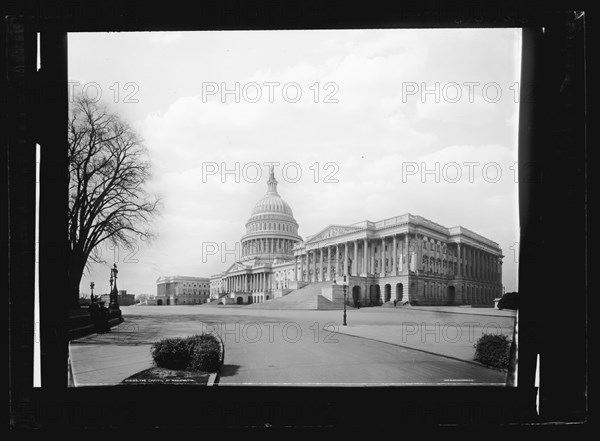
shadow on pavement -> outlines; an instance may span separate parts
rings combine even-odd
[[[219,374],[220,377],[224,377],[233,376],[237,374],[237,372],[241,366],[240,365],[232,364],[224,364]]]

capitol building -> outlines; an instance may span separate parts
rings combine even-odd
[[[233,304],[262,304],[255,307],[318,309],[337,309],[343,307],[345,290],[349,306],[378,306],[395,301],[417,305],[480,305],[493,306],[493,299],[502,296],[502,251],[497,243],[461,226],[448,228],[420,216],[405,214],[374,222],[366,220],[348,225],[330,225],[304,240],[298,233],[299,225],[290,206],[278,193],[277,182],[271,167],[266,193],[255,205],[246,224],[246,233],[241,238],[241,257],[223,272],[210,277],[210,297],[214,303]]]

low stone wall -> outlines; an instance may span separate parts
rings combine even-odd
[[[333,285],[327,286],[322,288],[321,295],[327,299],[333,302],[343,302],[344,298],[344,285],[335,285],[331,284]],[[346,294],[348,297],[348,287],[346,287]]]
[[[79,338],[96,333],[96,328],[91,316],[87,308],[81,308],[83,309],[70,311],[69,317],[67,325],[68,331],[68,338],[71,340]],[[111,328],[123,322],[122,314],[120,310],[109,310],[108,325]]]
[[[278,289],[273,291],[273,298],[278,298],[282,297],[286,295],[292,291],[292,289]]]

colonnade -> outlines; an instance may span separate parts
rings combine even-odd
[[[249,256],[259,254],[273,255],[278,254],[289,254],[297,241],[283,238],[258,238],[256,239],[249,239],[242,242],[242,256]]]
[[[307,250],[304,254],[295,257],[295,280],[308,282],[331,281],[336,277],[345,275],[362,276],[374,275],[384,277],[404,274],[409,270],[426,274],[433,273],[442,276],[460,277],[480,282],[501,283],[501,261],[499,257],[476,247],[459,243],[445,243],[428,238],[420,234],[400,234],[371,239],[366,238],[337,243],[329,243],[317,248]]]
[[[223,279],[223,290],[226,292],[262,292],[267,291],[270,284],[270,274],[265,272],[261,272],[254,274],[244,274],[228,276]]]

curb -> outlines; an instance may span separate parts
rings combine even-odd
[[[424,312],[428,312],[451,313],[462,314],[473,315],[477,315],[489,317],[509,317],[516,318],[516,314],[514,315],[493,314],[477,313],[465,311],[448,311],[433,309],[420,309],[423,307],[417,306],[413,306],[415,307],[410,307]],[[473,309],[477,309],[479,308],[475,308]]]
[[[70,355],[69,353],[68,360],[68,387],[74,387],[76,386],[72,369],[72,365],[70,357]]]
[[[358,336],[338,331],[332,331],[339,334],[344,335],[351,337],[360,338],[367,340],[374,341],[381,343],[388,344],[394,346],[425,353],[432,355],[446,358],[471,364],[489,369],[498,371],[498,369],[493,368],[473,360],[467,360],[456,357],[416,348],[395,343],[392,343],[368,337]],[[509,376],[507,370],[505,373]],[[321,329],[325,331],[325,328]],[[508,383],[508,377],[507,380]]]
[[[207,382],[207,386],[209,387],[218,385],[219,377],[220,370],[221,370],[224,364],[225,348],[222,339],[219,334],[215,333],[213,333],[218,339],[220,343],[221,353],[221,357],[219,365],[217,372],[211,373]]]

